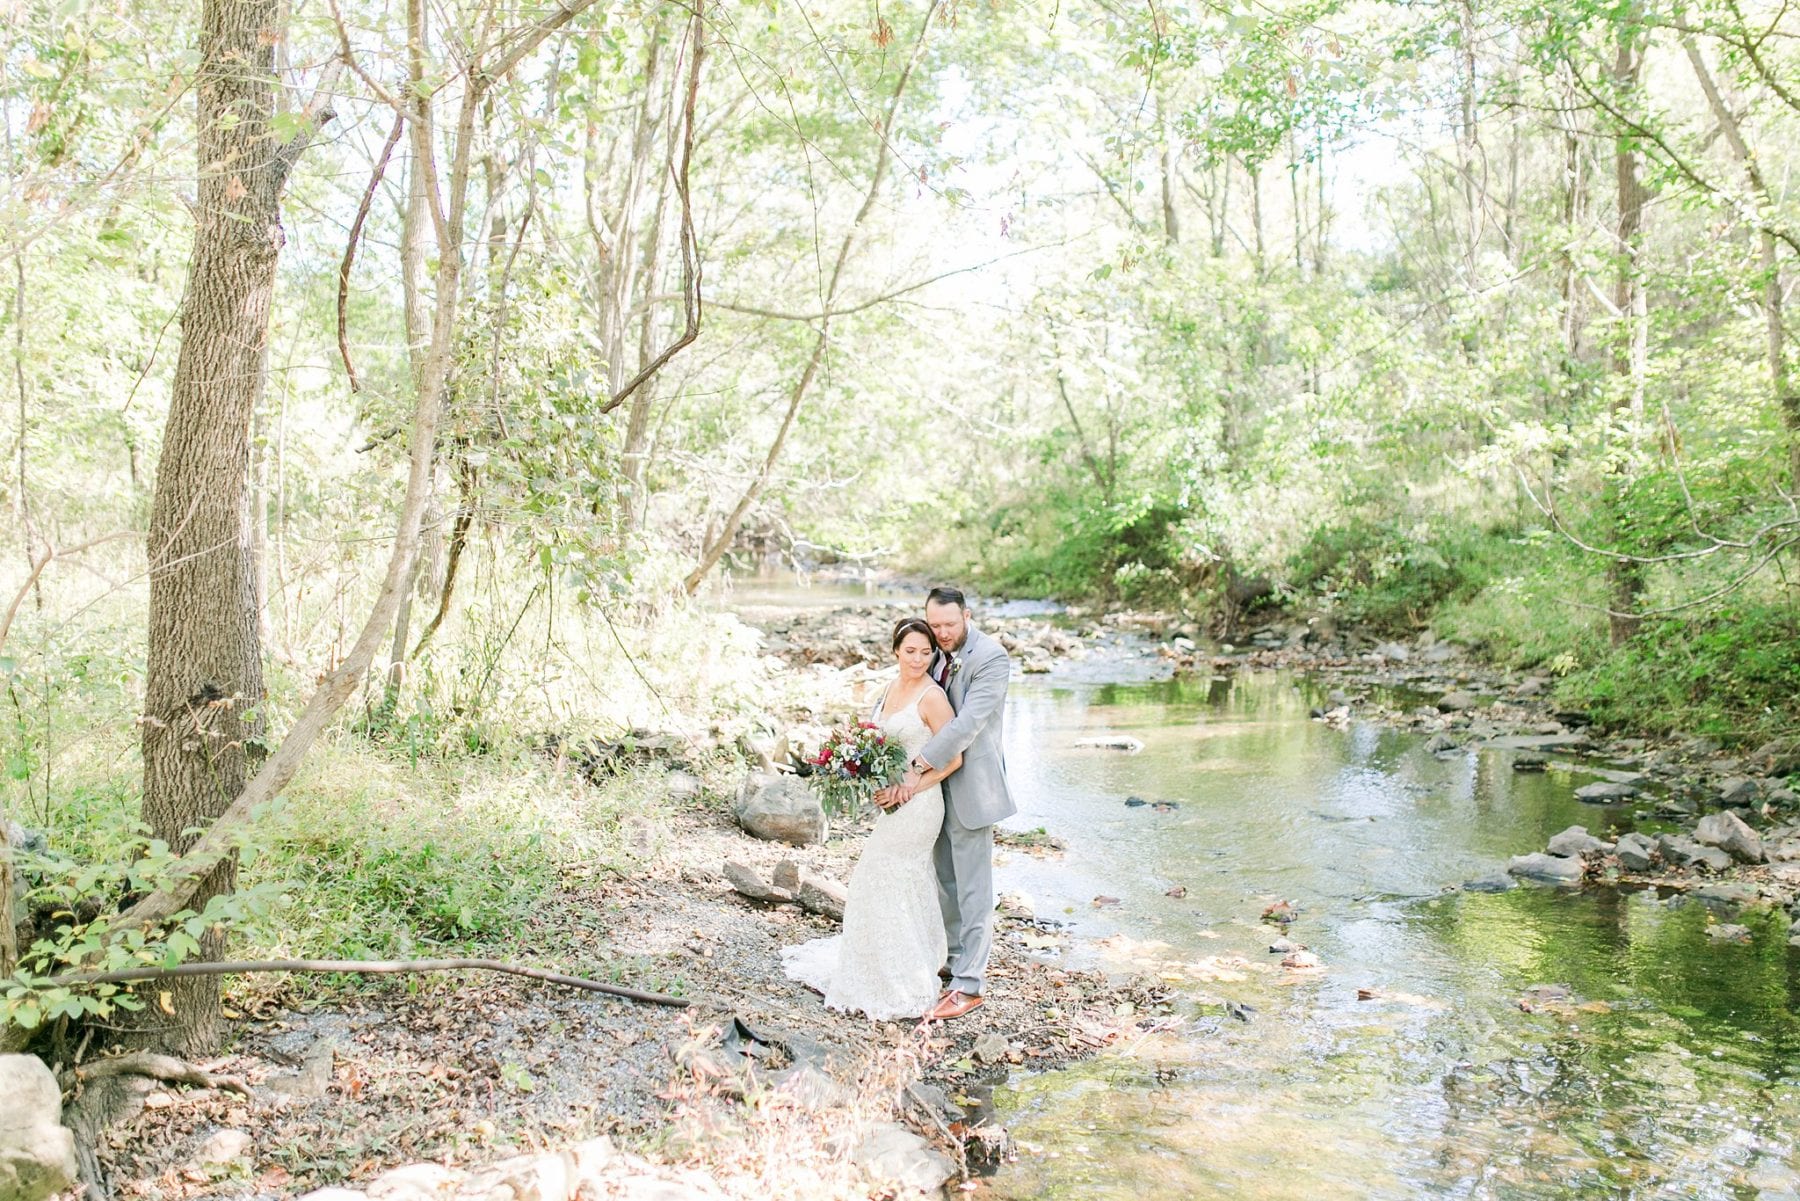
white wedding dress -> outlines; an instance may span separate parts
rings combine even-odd
[[[936,1001],[942,988],[937,972],[946,960],[946,938],[938,901],[933,851],[944,817],[942,788],[936,785],[918,792],[908,803],[880,815],[849,880],[842,934],[782,949],[782,964],[787,976],[822,993],[827,1007],[884,1020],[921,1018]],[[932,734],[918,712],[920,695],[898,713],[885,714],[885,693],[872,718],[911,755],[921,750]]]

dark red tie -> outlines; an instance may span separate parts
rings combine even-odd
[[[950,678],[952,661],[949,655],[943,655],[938,680],[939,685],[947,691],[948,683]]]

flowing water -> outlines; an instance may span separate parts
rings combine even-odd
[[[1008,772],[1024,811],[1007,826],[1043,829],[1067,843],[1060,857],[1001,850],[997,887],[1023,893],[1038,916],[1067,923],[1065,936],[1032,951],[1070,964],[1163,976],[1176,995],[1169,1026],[1068,1070],[1016,1075],[995,1097],[1020,1153],[982,1188],[997,1198],[1164,1199],[1513,1198],[1800,1198],[1800,967],[1779,914],[1724,914],[1654,893],[1521,887],[1496,894],[1461,890],[1573,823],[1603,835],[1629,826],[1631,808],[1585,806],[1571,794],[1592,776],[1564,763],[1543,774],[1515,773],[1504,750],[1428,754],[1417,736],[1363,723],[1339,730],[1308,719],[1313,684],[1270,672],[1172,681],[1154,659],[1102,654],[1013,682],[1008,707]],[[1288,971],[1268,947],[1285,932],[1261,917],[1279,899],[1296,910],[1284,936],[1311,949],[1322,970]],[[777,586],[756,599],[775,606],[894,601],[837,587],[796,594]],[[1144,743],[1137,754],[1074,745],[1098,734],[1128,734]],[[1750,943],[1715,940],[1706,930],[1724,919],[1750,925]]]
[[[1800,976],[1779,915],[1739,916],[1755,933],[1747,945],[1709,938],[1706,906],[1611,890],[1574,892],[1527,886],[1496,894],[1459,890],[1574,823],[1598,832],[1632,815],[1574,801],[1581,772],[1513,773],[1506,751],[1428,755],[1416,736],[1361,724],[1342,731],[1308,720],[1308,684],[1270,672],[1206,681],[1014,681],[1008,716],[1008,771],[1025,811],[1009,826],[1042,827],[1068,844],[1061,858],[1004,853],[998,887],[1022,891],[1039,916],[1071,922],[1068,961],[1162,975],[1178,993],[1174,1027],[1070,1070],[1016,1077],[996,1098],[1021,1154],[989,1184],[997,1197],[1149,1198],[1680,1197],[1799,1197]],[[1261,916],[1278,899],[1298,911],[1285,936],[1320,956],[1322,971],[1287,971],[1267,949],[1283,932]],[[1145,744],[1135,755],[1073,745],[1098,733],[1127,733]],[[1177,806],[1126,806],[1128,796]]]

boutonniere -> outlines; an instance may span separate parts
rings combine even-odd
[[[963,664],[961,660],[957,659],[951,659],[950,676],[954,677],[962,670]]]

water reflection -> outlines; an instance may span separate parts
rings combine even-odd
[[[1008,767],[1025,809],[1015,824],[1044,827],[1070,844],[1064,860],[1004,859],[1000,887],[1024,891],[1040,914],[1073,923],[1072,961],[1180,978],[1186,1027],[1091,1065],[1016,1081],[1004,1094],[1009,1123],[1026,1152],[989,1186],[1003,1197],[1418,1198],[1800,1197],[1793,1139],[1800,1108],[1800,987],[1779,914],[1748,914],[1754,941],[1741,945],[1707,936],[1717,917],[1701,905],[1639,893],[1522,888],[1494,895],[1457,890],[1569,825],[1629,825],[1632,813],[1575,802],[1580,772],[1514,773],[1503,751],[1428,756],[1414,737],[1368,725],[1340,732],[1306,719],[1313,695],[1290,678],[1270,674],[1127,684],[1016,683],[1009,713]],[[1302,976],[1277,968],[1262,910],[1273,899],[1292,900],[1301,912],[1289,933],[1324,959],[1325,972]],[[1096,732],[1128,733],[1145,744],[1139,755],[1073,747]],[[1249,1025],[1221,1016],[1225,999],[1256,1007]],[[1093,908],[1098,893],[1122,898],[1119,907]],[[1126,806],[1134,796],[1179,807]]]

